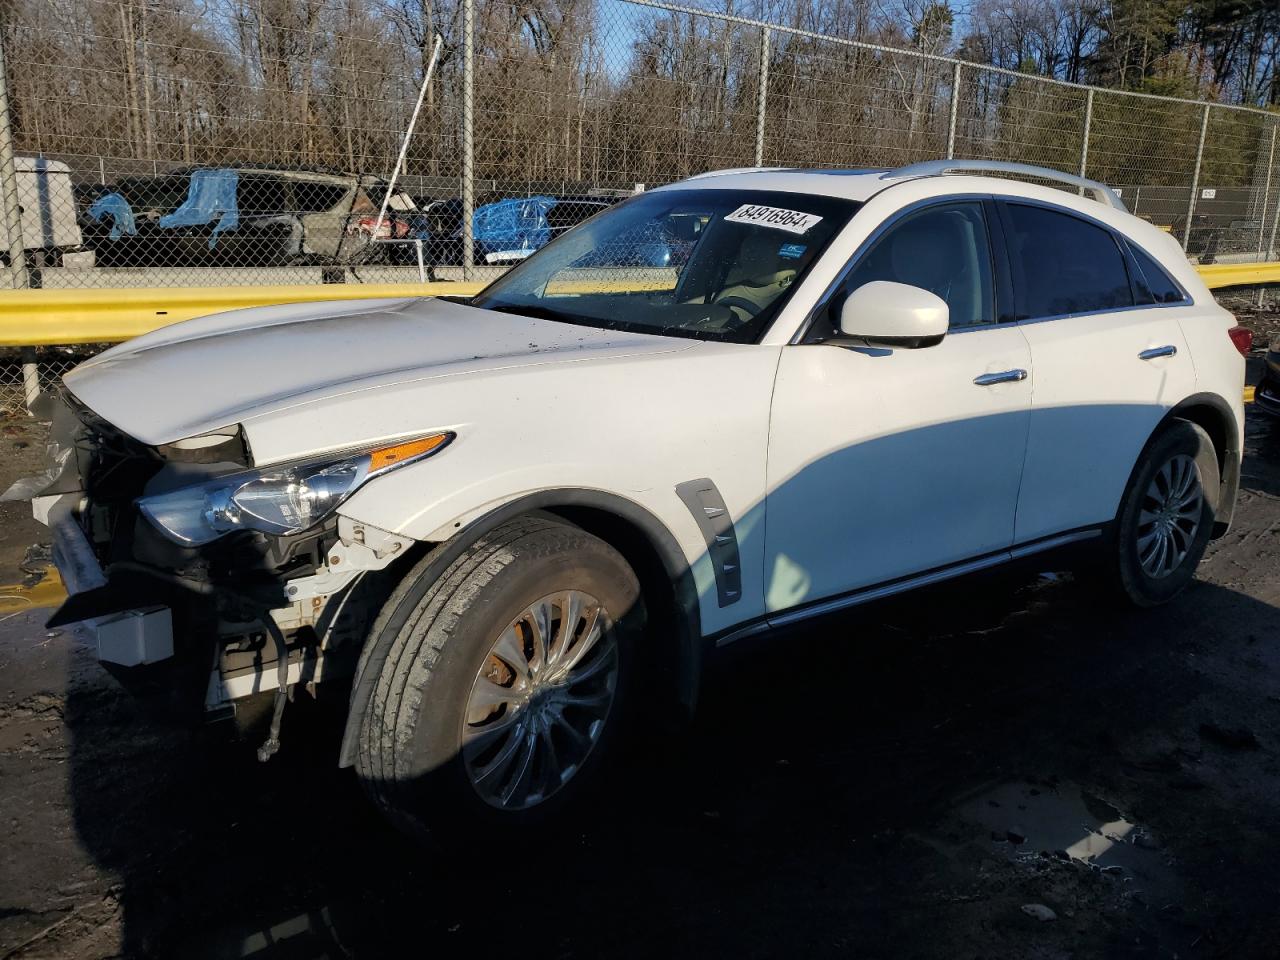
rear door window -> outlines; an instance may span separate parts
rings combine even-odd
[[[289,183],[293,199],[293,207],[297,213],[309,214],[329,211],[340,204],[350,192],[350,187],[325,182],[296,180]]]
[[[249,217],[258,217],[279,215],[286,211],[286,200],[284,186],[280,180],[265,176],[242,176],[239,182],[237,200],[241,215]]]
[[[1021,265],[1019,289],[1023,318],[1042,318],[1111,310],[1133,306],[1134,299],[1123,253],[1109,230],[1076,216],[1034,205],[1006,202],[1010,231],[1010,243]]]

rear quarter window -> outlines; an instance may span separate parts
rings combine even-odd
[[[1112,233],[1106,229],[1075,216],[1043,207],[1009,202],[1007,207],[1012,235],[1011,240],[1021,263],[1020,291],[1025,318],[1040,318],[1103,311],[1133,306],[1134,300],[1124,256]]]
[[[1161,266],[1150,255],[1131,242],[1129,248],[1137,268],[1137,275],[1134,279],[1140,302],[1144,304],[1183,303],[1186,299],[1184,293]]]

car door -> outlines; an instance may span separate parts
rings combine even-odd
[[[1016,542],[1021,543],[1112,521],[1131,471],[1148,438],[1172,405],[1194,392],[1195,373],[1178,321],[1178,302],[1154,303],[1138,282],[1139,269],[1124,240],[1109,227],[1075,211],[1030,201],[1009,199],[1000,203],[1014,274],[1020,325],[1030,345],[1035,374],[1026,459],[1017,515]]]
[[[997,322],[1010,297],[1006,264],[993,257],[991,229],[998,226],[992,203],[979,198],[932,203],[903,212],[880,228],[852,261],[801,343],[782,348],[771,413],[766,512],[765,605],[773,612],[994,553],[1010,546],[1030,408],[1031,353],[1017,324]],[[844,345],[832,341],[841,305],[851,291],[872,280],[892,280],[928,289],[945,299],[950,309],[950,331],[940,344],[915,349]]]

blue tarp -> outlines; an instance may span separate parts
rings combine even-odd
[[[101,196],[90,205],[87,212],[89,217],[100,224],[107,216],[111,217],[112,223],[109,238],[114,241],[123,236],[133,236],[137,234],[137,230],[134,215],[128,201],[119,193],[113,192]]]
[[[170,228],[183,226],[201,226],[216,222],[209,240],[209,248],[214,249],[219,233],[237,229],[239,219],[237,202],[238,172],[232,169],[201,169],[192,172],[186,201],[174,211],[160,218],[158,223],[161,228]]]
[[[547,243],[552,235],[546,214],[557,204],[556,198],[544,196],[504,200],[481,207],[473,213],[473,237],[491,251],[511,252],[520,251],[531,253]]]

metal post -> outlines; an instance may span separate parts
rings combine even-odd
[[[955,138],[957,126],[959,94],[961,81],[961,63],[957,62],[954,67],[950,108],[949,127],[946,159],[954,159]]]
[[[3,195],[4,224],[7,237],[7,250],[13,287],[25,288],[28,284],[19,192],[10,119],[3,37],[0,35],[0,191]]]
[[[1277,134],[1277,129],[1280,125],[1280,120],[1272,126],[1269,154],[1261,205],[1258,244],[1257,243],[1257,260],[1262,261],[1263,257],[1264,237],[1266,229],[1266,214],[1270,193],[1270,187],[1275,158]],[[1276,215],[1280,217],[1280,207]],[[1274,236],[1274,222],[1272,235]]]
[[[463,0],[463,102],[462,106],[463,144],[462,198],[463,280],[472,280],[474,265],[474,249],[473,220],[475,196],[474,191],[474,141],[473,137],[474,77],[474,0]]]
[[[1187,214],[1182,241],[1182,246],[1184,253],[1188,250],[1189,242],[1196,203],[1199,178],[1210,111],[1210,105],[1206,104],[1204,109],[1200,134],[1194,168]]]
[[[755,156],[755,166],[762,167],[764,163],[765,128],[769,77],[770,41],[770,30],[765,26],[761,31],[758,74],[759,80],[757,103]]]
[[[1087,169],[1088,155],[1094,96],[1094,88],[1089,88],[1087,92],[1080,164],[1079,175],[1085,178]],[[1083,186],[1080,191],[1083,196]]]
[[[1271,232],[1268,244],[1266,261],[1270,262],[1274,260],[1276,252],[1277,225],[1280,224],[1280,199],[1278,199],[1273,217]]]
[[[443,41],[442,35],[437,34],[428,66],[410,119],[403,138],[397,160],[384,194],[372,236],[373,243],[378,241],[390,200],[402,171],[407,161],[407,153],[424,99],[432,78]]]
[[[26,347],[21,349],[20,354],[24,393],[24,402],[28,413],[32,413],[32,408],[40,396],[40,389],[39,374],[36,351],[32,348]]]

